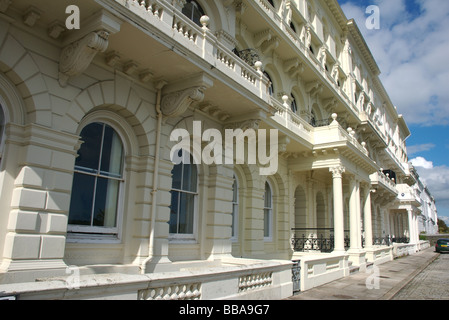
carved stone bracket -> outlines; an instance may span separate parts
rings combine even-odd
[[[61,52],[59,68],[59,82],[61,86],[65,87],[69,78],[81,74],[88,67],[95,56],[99,52],[104,52],[108,45],[108,41],[109,33],[105,31],[98,32],[92,32],[80,40],[73,43],[65,47]]]
[[[204,100],[205,94],[204,95],[205,90],[213,85],[213,80],[205,74],[202,73],[195,76],[167,86],[161,101],[161,110],[164,116],[169,117],[176,117],[181,115],[191,106],[197,105]]]
[[[61,86],[65,87],[70,77],[76,76],[85,71],[95,57],[97,53],[107,51],[109,35],[120,31],[121,22],[115,17],[104,11],[100,11],[94,15],[90,19],[83,23],[84,27],[77,31],[70,34],[65,41],[65,45],[61,52],[59,67],[59,82]]]
[[[171,93],[164,96],[161,102],[161,110],[164,116],[170,117],[174,117],[182,115],[192,104],[201,102],[204,98],[204,88],[200,87],[195,87]]]

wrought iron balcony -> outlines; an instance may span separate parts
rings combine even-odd
[[[293,235],[291,241],[292,247],[295,252],[303,252],[316,251],[324,253],[328,253],[334,250],[334,228],[293,228],[292,231]],[[389,246],[395,243],[409,243],[410,238],[404,237],[396,237],[389,235],[382,237],[373,237],[373,245],[380,246]],[[345,230],[344,245],[347,251],[350,247],[349,230]],[[362,234],[362,247],[365,247],[365,239]]]
[[[334,228],[292,228],[293,236],[291,240],[292,246],[294,251],[296,252],[317,251],[325,253],[333,252],[334,248]],[[350,244],[349,237],[345,234],[345,249],[348,249]]]

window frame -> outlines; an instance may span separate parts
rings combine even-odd
[[[239,238],[239,211],[240,207],[239,200],[240,195],[239,190],[240,192],[238,178],[236,174],[234,174],[233,177],[233,185],[232,192],[233,190],[232,209],[232,223],[231,227],[232,229],[231,238],[232,242],[237,242]],[[236,188],[236,192],[235,190],[234,188]],[[235,210],[236,207],[236,212]]]
[[[96,119],[83,125],[80,131],[81,132],[90,125],[97,123],[102,125],[101,150],[99,154],[99,167],[96,173],[94,172],[89,172],[92,168],[86,168],[86,170],[82,170],[83,167],[74,165],[73,178],[78,174],[95,177],[94,188],[94,194],[92,200],[93,204],[92,207],[92,211],[95,203],[95,197],[96,187],[98,179],[105,179],[118,181],[116,212],[115,215],[115,227],[104,227],[91,225],[84,225],[70,224],[68,220],[67,229],[67,240],[82,240],[109,240],[115,242],[120,240],[123,220],[126,174],[126,153],[125,140],[120,131],[111,123],[102,119]],[[108,175],[102,174],[101,167],[101,161],[103,153],[104,139],[105,129],[108,125],[117,135],[120,140],[122,149],[121,156],[121,173],[120,177],[113,175],[115,174]],[[69,206],[68,219],[70,219],[70,204]],[[73,188],[73,181],[72,186],[71,198],[72,200]],[[92,212],[91,214],[91,222],[92,220]]]
[[[206,13],[204,9],[198,1],[194,0],[189,0],[188,2],[187,0],[184,6],[181,10],[182,13],[190,20],[199,26],[202,27],[201,21],[200,20],[202,16],[206,15]],[[195,11],[193,10],[191,10],[190,15],[190,16],[186,14],[188,13],[184,11],[186,10],[190,10],[190,9],[191,8],[187,9],[187,5],[190,5],[199,12],[200,16],[198,20],[199,21],[194,20]]]
[[[264,220],[263,218],[264,224],[263,222],[264,227],[263,229],[264,233],[264,241],[267,242],[271,242],[273,239],[273,214],[274,210],[273,197],[273,189],[270,182],[268,180],[265,182],[264,201]],[[267,187],[267,185],[270,191],[270,207],[266,206]],[[268,235],[265,235],[266,234],[265,229],[266,215],[267,217],[268,216]],[[266,214],[266,211],[268,211],[268,215]]]
[[[170,189],[171,197],[170,199],[172,200],[173,195],[172,191],[177,192],[179,194],[184,193],[193,195],[193,206],[192,233],[171,233],[170,230],[171,225],[170,224],[171,216],[168,222],[169,226],[169,230],[168,237],[169,241],[173,243],[180,242],[188,242],[195,243],[197,242],[198,226],[199,197],[200,195],[199,186],[200,188],[199,180],[200,176],[199,171],[199,167],[193,161],[193,156],[189,153],[190,161],[189,165],[196,167],[196,191],[194,192],[190,190],[182,190],[184,170],[186,164],[182,162],[173,166],[172,173],[176,165],[182,165],[180,185],[182,187],[179,189],[173,187],[174,176],[172,174],[172,185]],[[177,214],[177,230],[179,230],[179,211]],[[178,211],[180,204],[180,197],[178,197]],[[184,149],[181,149],[176,152],[178,152],[181,150],[184,152],[189,152]],[[182,156],[183,160],[186,157]]]
[[[290,106],[290,110],[295,114],[298,114],[298,105],[295,97],[292,93],[291,95],[291,99],[292,99]]]
[[[274,97],[275,93],[275,91],[274,84],[270,75],[267,71],[263,71],[263,73],[268,79],[270,83],[269,84],[269,88],[268,86],[269,92],[269,96]]]

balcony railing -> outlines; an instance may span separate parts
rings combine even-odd
[[[208,29],[207,24],[208,19],[202,20],[203,26],[202,28],[188,18],[180,11],[173,6],[169,1],[157,0],[144,1],[140,0],[132,0],[128,1],[116,0],[116,2],[122,5],[137,16],[145,21],[150,26],[158,29],[159,32],[164,33],[167,37],[172,38],[189,50],[192,54],[209,62],[210,65],[215,67],[258,97],[265,101],[271,100],[268,93],[269,81],[258,68],[247,63],[229,49]]]
[[[200,57],[257,96],[268,103],[272,100],[269,94],[269,81],[255,65],[254,61],[245,61],[247,57],[243,51],[238,55],[223,44],[207,26],[207,21],[201,27],[189,19],[168,0],[114,0],[119,4],[133,13],[139,18],[147,22],[149,26],[157,28],[158,32],[172,38],[191,52],[195,56]],[[260,0],[249,3],[253,6],[260,7],[267,16],[267,20],[271,20],[280,27],[275,30],[283,38],[288,39],[294,44],[293,48],[300,57],[312,67],[321,72],[321,82],[327,83],[334,92],[346,105],[351,112],[359,116],[361,111],[356,106],[354,102],[342,88],[334,78],[330,76],[329,71],[324,69],[315,56],[309,53],[304,43],[304,39],[297,34],[293,34],[290,27],[287,23],[266,0]],[[291,118],[290,125],[303,131],[302,124],[293,116],[287,115]],[[400,159],[393,150],[387,149],[396,158]],[[296,14],[303,14],[295,8]],[[255,60],[250,52],[251,60]],[[362,150],[363,148],[356,146]]]
[[[291,241],[294,252],[319,251],[325,253],[333,252],[334,248],[334,228],[292,228],[293,236]],[[345,241],[345,249],[348,249],[350,244],[348,235],[346,233],[344,243]]]
[[[334,228],[292,228],[293,235],[291,241],[294,252],[303,252],[316,251],[324,253],[328,253],[334,250]],[[378,246],[389,246],[395,243],[402,243],[404,244],[409,243],[410,239],[406,237],[397,237],[389,235],[383,237],[373,237],[373,245]],[[344,243],[345,250],[349,250],[350,246],[349,230],[345,230]],[[362,247],[365,247],[365,239],[362,234]]]

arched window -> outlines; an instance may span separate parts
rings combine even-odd
[[[169,233],[172,235],[177,235],[181,238],[185,238],[189,236],[193,237],[194,231],[194,224],[198,193],[198,176],[196,164],[193,164],[193,159],[190,155],[190,159],[189,163],[182,162],[174,166],[172,173],[171,205],[170,208]],[[179,159],[184,158],[183,152],[187,152],[181,149],[181,150],[178,151]]]
[[[291,96],[292,100],[291,105],[291,110],[293,113],[297,113],[298,108],[297,105],[295,97],[292,94]]]
[[[270,83],[269,84],[269,89],[268,87],[269,93],[269,95],[272,96],[274,95],[274,89],[273,82],[269,74],[265,71],[263,73],[268,79]]]
[[[190,20],[194,21],[197,25],[202,26],[200,21],[201,17],[205,15],[205,12],[197,2],[193,0],[187,0],[186,4],[185,5],[182,10],[182,13],[187,16]]]
[[[273,208],[272,189],[268,181],[265,183],[264,204],[264,240],[271,240],[272,236],[272,224]]]
[[[123,167],[124,151],[122,142],[116,131],[107,124],[94,122],[84,127],[80,135],[83,142],[76,157],[69,214],[69,232],[118,235],[119,205],[121,194],[121,187],[123,183]]]
[[[234,241],[237,240],[238,236],[238,227],[239,207],[239,186],[238,181],[236,176],[234,174],[233,181],[234,179],[232,189],[233,193],[232,206],[232,238]]]

